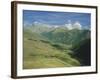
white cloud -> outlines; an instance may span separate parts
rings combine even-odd
[[[54,25],[55,28],[60,27],[58,25]]]
[[[44,27],[52,27],[52,25],[46,24],[36,21],[32,23],[35,25],[33,26],[41,27],[39,26]]]
[[[73,25],[71,21],[72,20],[68,20],[68,22],[69,23],[65,24],[65,28],[66,27],[70,30],[74,29],[78,29],[81,30],[82,28],[82,24],[81,26],[80,22],[76,21]]]
[[[76,29],[82,29],[82,24],[81,26],[80,22],[76,21],[73,25],[73,28]]]
[[[69,30],[73,29],[73,27],[71,21],[72,20],[68,20],[68,22],[69,23],[65,24],[65,28],[66,26]]]
[[[72,24],[65,24],[65,28],[66,26],[69,30],[73,29]]]
[[[54,25],[44,24],[37,21],[36,20],[33,24],[37,26],[38,26],[51,27],[49,28],[54,27],[55,28],[62,27],[62,26],[65,27],[70,30],[75,29],[81,30],[82,28],[82,26],[80,22],[78,21],[77,21],[73,23],[72,24],[71,20],[68,20],[67,23],[61,26],[60,24],[60,26],[58,25]]]
[[[41,24],[37,21],[33,22],[34,25],[38,25]]]

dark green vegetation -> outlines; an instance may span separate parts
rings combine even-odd
[[[91,44],[91,43],[90,39],[85,39],[87,40],[82,41],[80,46],[80,44],[78,44],[73,48],[74,54],[75,52],[74,57],[75,55],[78,59],[79,60],[80,60],[81,65],[84,65],[82,66],[87,65],[91,65],[90,61],[91,63],[91,53],[90,55],[91,51],[91,48],[90,50]]]
[[[63,27],[58,27],[56,28],[52,27],[52,28],[44,26],[34,26],[34,25],[31,27],[24,27],[24,32],[23,30],[24,36],[24,59],[23,68],[26,69],[41,68],[64,67],[86,66],[90,65],[90,31],[88,30],[82,30],[76,29],[68,30],[67,28]]]

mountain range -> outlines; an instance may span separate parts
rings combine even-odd
[[[62,25],[50,25],[37,22],[35,22],[30,26],[24,26],[24,58],[24,69],[38,68],[57,67],[64,67],[69,66],[67,67],[73,66],[90,65],[90,61],[88,60],[88,62],[89,63],[85,64],[87,59],[89,59],[90,59],[89,56],[85,59],[86,55],[90,54],[89,51],[84,53],[84,50],[81,54],[81,52],[83,49],[83,45],[88,46],[85,44],[88,44],[91,37],[90,36],[91,32],[90,29],[87,29],[82,26],[79,22],[76,22],[73,24],[70,23]],[[90,48],[87,47],[88,50],[90,50]],[[83,57],[79,55],[83,54]],[[42,63],[44,64],[41,64]]]
[[[34,24],[32,26],[28,27],[24,27],[24,29],[27,29],[33,32],[41,35],[46,38],[50,41],[61,43],[66,44],[76,44],[82,41],[83,40],[88,39],[86,38],[90,38],[90,30],[83,27],[82,26],[80,23],[76,22],[72,25],[72,23],[71,25],[69,21],[69,24],[61,25],[57,26],[59,25],[51,25],[43,24],[38,22],[34,22]]]

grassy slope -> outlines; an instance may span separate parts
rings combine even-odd
[[[40,40],[42,39],[41,36],[35,33],[32,33],[28,31],[24,31],[24,62],[23,66],[24,64],[23,68],[26,69],[40,68],[44,68],[59,67],[68,67],[75,66],[79,66],[80,64],[76,59],[72,58],[69,54],[70,51],[69,50],[67,51],[68,50],[65,51],[61,49],[59,49],[53,46],[49,43],[46,43]]]

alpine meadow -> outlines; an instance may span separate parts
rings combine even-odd
[[[68,67],[87,66],[91,66],[91,21],[91,14],[87,13],[83,13],[67,12],[62,12],[44,11],[27,10],[23,10],[23,69],[29,69],[48,68],[53,68],[64,67]]]

